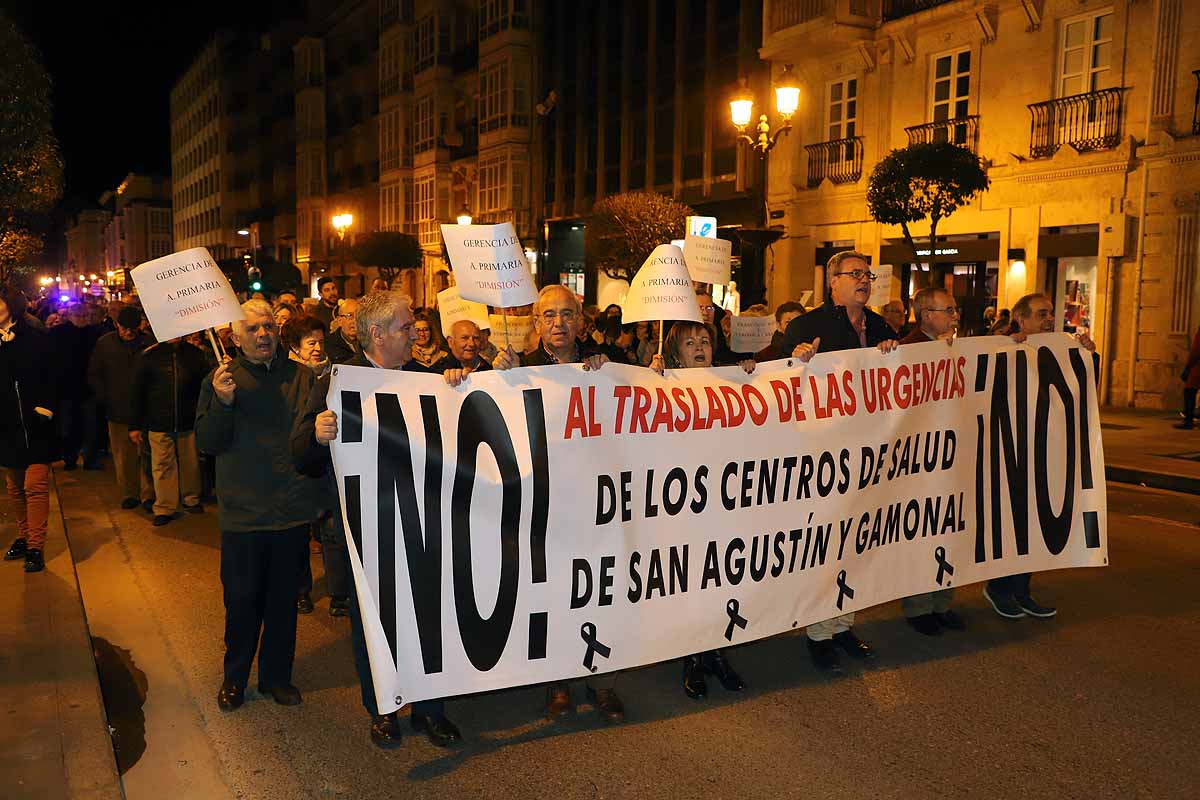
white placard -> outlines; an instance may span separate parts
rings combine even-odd
[[[813,294],[813,290],[804,290],[801,294],[799,301],[802,306],[808,307],[809,303],[812,298]]]
[[[534,326],[534,317],[527,315],[523,316],[492,314],[490,318],[491,331],[490,342],[500,350],[504,349],[511,343],[517,353],[523,352],[529,335]]]
[[[689,234],[686,238],[683,250],[689,273],[694,281],[705,283],[726,285],[730,282],[732,242],[726,239],[712,238]]]
[[[734,353],[757,353],[771,344],[773,335],[777,329],[774,316],[743,316],[732,317],[730,321],[731,325],[730,348]]]
[[[509,308],[533,303],[537,296],[537,290],[519,238],[512,224],[507,222],[495,225],[442,225],[441,229],[461,297],[495,307]]]
[[[664,244],[656,247],[636,274],[626,299],[622,317],[624,322],[667,320],[681,320],[702,321],[692,281],[681,250],[674,245]]]
[[[441,322],[443,336],[448,336],[454,323],[460,320],[468,320],[476,323],[481,329],[489,327],[489,317],[488,310],[486,305],[461,298],[457,286],[451,286],[437,294],[437,306]]]
[[[223,272],[204,246],[173,253],[144,263],[130,271],[145,313],[158,340],[165,341],[246,318],[237,298]]]
[[[872,284],[870,298],[868,305],[879,308],[891,301],[893,274],[893,265],[879,265],[871,268],[877,277]]]
[[[717,238],[717,219],[714,217],[698,216],[688,216],[686,219],[686,234],[710,238]]]

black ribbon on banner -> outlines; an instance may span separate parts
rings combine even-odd
[[[845,583],[847,575],[846,570],[841,570],[837,577],[837,584],[839,591],[836,605],[840,612],[843,607],[843,600],[847,597],[853,600],[854,596],[854,589]]]
[[[938,566],[938,570],[936,580],[939,585],[942,585],[945,575],[954,575],[954,568],[946,559],[946,552],[944,547],[940,546],[935,549],[935,556]],[[946,583],[950,583],[947,579]]]
[[[739,614],[740,608],[740,602],[736,599],[730,599],[727,603],[726,610],[729,620],[725,633],[725,637],[728,641],[732,641],[735,626],[743,629],[747,629],[748,620]]]
[[[596,672],[597,668],[594,664],[594,658],[597,653],[607,659],[611,653],[611,648],[598,641],[596,625],[591,622],[584,622],[581,627],[581,636],[587,647],[583,662],[584,666],[591,672]]]

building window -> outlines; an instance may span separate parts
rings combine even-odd
[[[1058,96],[1063,97],[1111,88],[1110,69],[1112,50],[1112,12],[1105,13],[1064,21],[1062,28],[1059,70]]]
[[[310,153],[309,192],[310,195],[323,195],[323,172],[322,155],[318,152]]]
[[[831,141],[854,137],[856,133],[857,111],[857,78],[847,78],[828,83],[826,125],[827,141]]]
[[[402,181],[404,217],[403,232],[413,235],[416,235],[418,231],[417,224],[417,213],[413,182],[411,179],[406,179]]]
[[[500,63],[480,75],[480,98],[479,102],[480,132],[483,133],[506,127],[508,119],[506,104],[506,93],[508,85],[509,68],[507,63]]]
[[[381,228],[388,231],[397,231],[401,229],[402,222],[401,215],[401,193],[399,181],[393,181],[382,185],[380,190]]]
[[[971,85],[971,53],[969,49],[959,51],[935,57],[933,70],[931,121],[938,122],[969,116],[969,104]]]
[[[379,62],[379,96],[384,97],[397,93],[400,89],[400,75],[401,71],[400,46],[398,42],[394,41],[383,46],[380,51]]]
[[[480,162],[478,170],[478,199],[480,212],[487,213],[497,211],[505,207],[504,197],[505,193],[505,174],[507,170],[507,160],[504,156]]]
[[[420,99],[416,104],[414,119],[414,153],[419,154],[435,148],[434,116],[433,101],[432,97],[427,96]]]
[[[401,112],[399,108],[394,108],[380,116],[380,129],[379,133],[380,153],[380,169],[385,172],[400,168],[401,146]]]
[[[434,202],[434,190],[435,180],[434,176],[430,176],[416,181],[414,186],[415,200],[415,217],[418,221],[419,241],[423,246],[437,245],[440,237],[438,222],[435,215]]]
[[[422,18],[417,22],[415,34],[416,42],[416,59],[413,72],[419,73],[434,65],[436,58],[436,32],[435,17],[431,15]]]

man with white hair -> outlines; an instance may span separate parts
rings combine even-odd
[[[414,321],[409,298],[396,291],[368,293],[359,303],[356,320],[358,341],[362,344],[362,352],[347,362],[347,366],[413,371],[412,350]],[[338,438],[338,415],[327,408],[330,375],[317,382],[291,434],[291,459],[301,474],[322,480],[325,501],[334,509],[333,520],[338,527],[343,524],[338,502],[329,444]],[[402,742],[398,713],[380,714],[375,694],[357,592],[350,596],[351,638],[356,670],[359,678],[362,702],[370,717],[370,738],[380,748],[394,748]],[[426,734],[432,744],[448,746],[462,739],[459,730],[445,715],[443,699],[413,702],[410,719],[411,727]]]
[[[259,299],[242,304],[245,319],[234,323],[233,336],[240,351],[236,357],[220,365],[202,384],[195,425],[198,448],[216,457],[216,484],[221,534],[221,574],[225,611],[224,679],[217,698],[220,709],[229,712],[241,706],[256,650],[258,654],[258,690],[282,705],[298,705],[303,699],[292,683],[297,617],[296,600],[303,561],[308,558],[308,527],[316,512],[314,484],[281,467],[290,461],[289,439],[294,421],[303,410],[316,379],[308,367],[289,358],[279,346],[279,334],[270,305]]]
[[[529,352],[519,356],[510,346],[499,353],[493,363],[494,369],[505,370],[520,366],[524,367],[557,364],[582,363],[584,369],[598,369],[609,360],[602,354],[596,354],[578,344],[577,339],[583,320],[583,311],[576,295],[562,285],[551,285],[542,289],[533,308],[535,331],[538,335],[538,345]],[[590,676],[585,682],[587,694],[598,712],[609,722],[621,722],[625,719],[624,705],[614,690],[616,673]],[[563,681],[548,685],[546,693],[546,715],[552,719],[573,714],[575,710],[568,683]],[[451,373],[447,373],[447,380],[454,384]]]

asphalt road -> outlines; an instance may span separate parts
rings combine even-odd
[[[396,751],[382,752],[371,746],[351,659],[347,620],[330,618],[320,579],[316,614],[301,618],[295,678],[306,700],[299,708],[281,708],[249,690],[246,706],[231,715],[217,711],[223,624],[215,511],[155,529],[143,513],[118,511],[115,491],[106,473],[59,473],[59,486],[93,636],[102,638],[113,707],[128,798],[509,798],[615,798],[774,797],[1195,798],[1200,784],[1200,668],[1200,497],[1109,485],[1110,568],[1042,573],[1034,578],[1035,596],[1061,609],[1055,620],[1002,621],[989,609],[976,585],[960,590],[956,607],[970,619],[968,632],[929,639],[907,628],[896,602],[861,613],[857,631],[878,650],[875,666],[830,679],[815,673],[800,635],[783,636],[731,650],[731,658],[750,686],[737,696],[711,686],[708,700],[694,702],[683,695],[676,663],[659,665],[623,675],[617,686],[628,708],[628,723],[611,728],[587,710],[565,725],[540,718],[541,691],[523,688],[449,702],[448,713],[466,735],[465,745],[446,752],[414,734]]]

